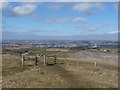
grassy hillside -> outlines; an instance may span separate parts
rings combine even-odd
[[[79,59],[74,57],[74,59],[68,59],[66,64],[58,64],[49,66],[45,66],[41,63],[41,59],[43,63],[43,58],[39,58],[39,63],[37,66],[33,65],[33,66],[28,65],[22,66],[21,63],[21,57],[19,56],[6,55],[2,55],[3,59],[3,67],[2,65],[3,73],[3,88],[117,88],[118,80],[118,66],[117,61],[108,60],[110,61],[104,60],[86,59],[79,58]],[[57,54],[58,57],[66,57],[70,58],[74,56],[73,54],[79,51],[69,51],[67,52],[57,52]],[[56,53],[55,51],[48,51],[46,52],[45,49],[41,49],[41,50],[38,49],[35,53],[47,52],[45,53],[47,54],[51,54]],[[94,62],[97,62],[97,67],[94,66]]]

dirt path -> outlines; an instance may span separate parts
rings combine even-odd
[[[57,65],[53,65],[55,66],[49,66],[49,69],[53,72],[55,72],[59,74],[63,79],[69,83],[69,87],[67,88],[82,88],[80,87],[84,88],[83,85],[84,84],[80,84],[83,82],[79,80],[81,79],[77,78],[80,76],[74,74],[74,73],[71,72],[66,70],[61,66]]]

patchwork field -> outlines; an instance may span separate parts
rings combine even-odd
[[[45,52],[44,50],[39,50],[35,51],[35,53],[39,52],[47,54],[52,54],[57,53],[57,57],[58,57],[62,58],[67,57],[67,62],[64,64],[58,64],[46,66],[43,63],[43,57],[39,58],[38,59],[38,64],[37,66],[33,65],[28,65],[22,66],[21,63],[21,56],[3,55],[2,56],[2,67],[3,85],[2,83],[3,88],[117,88],[118,86],[118,64],[117,60],[99,60],[95,58],[80,58],[82,57],[77,58],[74,54],[79,53],[77,54],[82,54],[81,51],[69,51],[63,52],[59,50],[59,52],[55,51],[49,51]],[[95,63],[96,61],[96,65],[95,67]]]
[[[22,47],[17,47],[5,48],[6,49],[11,50],[18,49],[22,49],[26,48],[24,49],[28,48],[32,48],[29,46],[20,46]]]
[[[66,52],[70,50],[66,49],[61,49],[52,48],[45,50],[48,51],[61,51]]]

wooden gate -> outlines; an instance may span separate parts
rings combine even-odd
[[[53,65],[57,63],[55,63],[56,57],[56,55],[48,55],[46,58],[46,62],[47,60],[46,64],[49,65]]]
[[[23,56],[22,59],[22,65],[26,64],[31,65],[37,65],[38,61],[37,57],[35,56]]]
[[[55,55],[44,55],[44,64],[47,65],[62,64],[66,63],[67,58],[57,58],[57,56]]]
[[[37,65],[38,63],[38,58],[39,56],[39,60],[41,56],[44,56],[43,60],[44,58],[44,65],[51,65],[58,64],[62,64],[66,63],[67,59],[68,58],[57,58],[57,56],[55,55],[38,55],[36,56],[22,56],[22,65],[24,65],[30,63],[32,64],[30,65]],[[39,63],[40,65],[40,62],[43,62],[40,60]]]

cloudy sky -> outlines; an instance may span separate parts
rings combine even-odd
[[[2,13],[2,31],[3,39],[65,39],[74,40],[72,39],[79,40],[117,40],[118,36],[116,35],[120,32],[118,32],[118,14],[117,9],[118,3],[116,2],[95,2],[97,3],[89,2],[51,2],[4,2],[0,8],[0,13]]]

